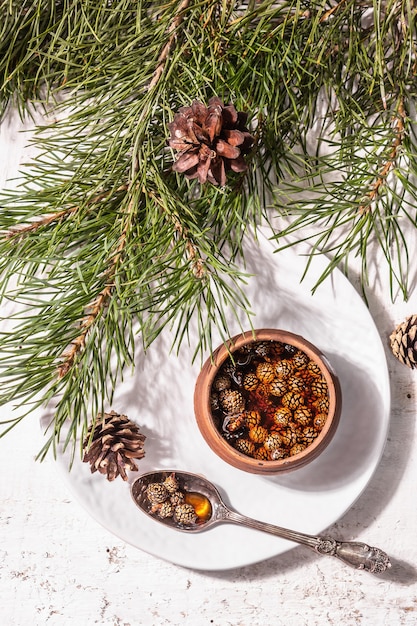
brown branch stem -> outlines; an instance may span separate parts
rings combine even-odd
[[[189,238],[188,231],[174,215],[170,215],[174,225],[175,230],[184,242],[188,259],[191,262],[193,274],[196,278],[203,278],[206,274],[206,269],[203,260],[198,253],[198,249],[191,239]],[[144,193],[147,193],[153,200],[156,203],[160,206],[162,210],[166,213],[165,207],[160,199],[154,192],[143,189]]]
[[[325,12],[320,19],[319,22],[322,23],[328,20],[331,15],[337,11],[345,2],[347,0],[340,0],[339,2],[330,9]]]
[[[20,239],[24,236],[36,231],[41,227],[50,225],[51,223],[59,221],[64,218],[71,216],[79,210],[79,204],[66,209],[44,216],[28,224],[20,226],[18,225],[10,227],[4,234],[6,239]],[[107,190],[93,197],[87,204],[89,205],[93,205],[107,197],[112,193],[112,190]],[[128,185],[121,185],[116,191],[117,192],[128,190]]]
[[[395,121],[395,137],[387,160],[379,172],[377,179],[376,179],[366,197],[366,201],[361,203],[358,210],[362,214],[368,213],[371,209],[371,205],[380,192],[382,187],[385,185],[387,176],[395,164],[399,149],[403,141],[405,127],[404,126],[404,122],[406,115],[404,107],[403,100],[400,100]]]
[[[157,65],[150,82],[148,86],[148,90],[152,89],[157,85],[164,70],[167,61],[170,54],[174,48],[176,43],[176,31],[177,29],[184,19],[184,12],[188,7],[190,3],[190,0],[182,0],[174,17],[168,28],[168,34],[170,35],[158,58]]]
[[[72,341],[67,349],[62,353],[61,358],[63,360],[57,368],[59,379],[66,375],[73,365],[79,352],[84,349],[90,329],[112,296],[115,286],[114,279],[126,245],[128,231],[135,205],[134,197],[132,195],[127,208],[126,215],[123,228],[119,238],[118,245],[114,254],[111,258],[111,262],[105,273],[106,283],[104,287],[97,296],[86,308],[87,314],[83,317],[80,325],[81,331],[77,337]]]

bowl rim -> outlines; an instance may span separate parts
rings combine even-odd
[[[303,337],[291,331],[277,328],[262,328],[242,332],[233,336],[221,344],[212,352],[203,365],[196,382],[194,393],[194,411],[197,424],[202,435],[209,447],[221,458],[228,463],[238,468],[254,473],[281,473],[298,468],[315,459],[329,443],[335,432],[339,421],[341,410],[341,393],[339,381],[330,363],[318,347]],[[219,369],[230,355],[245,345],[261,341],[277,341],[294,346],[304,352],[319,365],[328,387],[329,395],[329,406],[328,417],[320,433],[314,441],[298,454],[278,460],[261,460],[253,458],[238,451],[225,440],[214,423],[210,406],[210,394],[212,385]]]

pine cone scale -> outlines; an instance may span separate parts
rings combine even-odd
[[[129,450],[125,449],[124,452],[124,456],[128,459],[140,459],[144,457],[144,453],[145,452],[141,451],[139,456],[138,451],[139,450]]]
[[[220,139],[216,143],[216,151],[219,155],[232,160],[237,159],[240,155],[240,149],[236,146],[231,145],[225,141]]]
[[[222,159],[215,159],[212,163],[207,178],[209,181],[215,185],[218,184],[223,187],[226,183],[226,172],[224,162]]]
[[[208,157],[207,159],[200,161],[200,162],[197,168],[197,174],[200,184],[204,184],[207,180],[211,164],[210,160]]]
[[[210,107],[208,108],[209,112],[205,122],[203,126],[203,130],[207,133],[210,142],[213,142],[215,138],[220,134],[222,126],[222,120],[221,109],[219,110],[210,111]]]
[[[240,158],[234,159],[231,163],[231,168],[234,172],[239,173],[246,171],[247,167],[247,165],[244,160],[243,157],[238,157]]]
[[[247,120],[247,115],[243,112],[237,112],[236,108],[232,104],[223,108],[223,122],[225,127],[231,127],[235,126],[239,122],[245,124]]]
[[[199,155],[196,153],[184,152],[174,164],[172,169],[180,173],[183,173],[189,170],[198,165],[199,161]]]
[[[233,146],[239,146],[244,143],[245,137],[245,135],[251,135],[248,133],[244,133],[238,130],[224,130],[223,133],[228,144],[232,145]]]

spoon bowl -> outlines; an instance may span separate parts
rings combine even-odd
[[[356,569],[363,569],[372,573],[381,573],[391,567],[389,557],[380,549],[361,542],[351,542],[339,541],[326,536],[315,536],[256,520],[236,512],[225,504],[219,491],[211,482],[201,475],[183,471],[171,470],[149,472],[138,477],[131,486],[131,494],[135,503],[143,513],[174,530],[183,532],[194,533],[205,531],[220,523],[232,523],[268,533],[311,548],[319,554],[334,556]],[[184,502],[203,504],[194,508],[195,515],[192,521],[180,521],[175,517],[175,513],[161,516],[161,508],[165,501],[174,510],[170,503],[174,497],[178,500],[178,493],[182,495]],[[149,495],[149,487],[158,484],[163,492],[163,500],[158,493],[158,500],[153,501]],[[175,492],[165,490],[164,484],[173,478],[178,486]],[[200,508],[204,511],[204,515],[198,515]]]
[[[222,520],[222,508],[226,506],[223,502],[219,493],[215,486],[202,476],[187,472],[171,471],[163,471],[151,472],[144,474],[135,480],[131,488],[131,492],[133,499],[138,507],[147,514],[157,521],[176,530],[191,533],[203,532],[212,526]],[[148,485],[155,483],[162,483],[173,474],[179,479],[182,491],[190,493],[198,493],[205,497],[210,502],[211,508],[211,516],[206,520],[197,520],[197,522],[190,524],[178,524],[173,517],[168,517],[162,518],[156,514],[152,514],[152,505],[147,496],[147,491]]]

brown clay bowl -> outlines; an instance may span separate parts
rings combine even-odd
[[[341,394],[339,382],[327,360],[318,348],[302,337],[289,331],[276,329],[260,329],[243,333],[233,337],[226,343],[219,346],[205,362],[197,379],[194,396],[194,407],[196,420],[201,433],[209,447],[223,460],[238,469],[253,473],[264,474],[274,474],[286,472],[302,467],[320,455],[333,437],[339,420],[341,408]],[[236,447],[238,438],[232,439],[223,425],[229,420],[227,427],[230,428],[230,417],[226,416],[226,421],[222,421],[221,410],[213,400],[218,394],[217,389],[219,376],[226,368],[235,372],[232,383],[235,387],[235,381],[242,377],[242,354],[251,353],[254,367],[259,360],[258,356],[253,357],[254,348],[262,347],[265,342],[273,342],[267,345],[276,345],[275,341],[287,347],[289,351],[286,355],[289,361],[295,352],[301,352],[308,356],[309,368],[319,369],[318,377],[327,384],[327,416],[321,429],[312,441],[300,440],[297,448],[287,447],[284,451],[286,456],[277,459],[283,452],[274,450],[273,454],[267,459],[263,458],[260,449],[263,444],[256,443],[257,449],[257,458],[247,452],[243,453]],[[300,393],[308,400],[312,397],[308,379]],[[250,409],[262,414],[264,419],[263,407],[256,407],[256,401],[250,396]],[[248,429],[242,429],[242,438],[249,442]],[[294,420],[291,428],[297,433],[301,432]],[[273,402],[279,405],[279,398],[274,397]],[[237,388],[245,395],[243,386]],[[304,446],[300,452],[295,451]],[[273,423],[272,429],[277,428]]]

